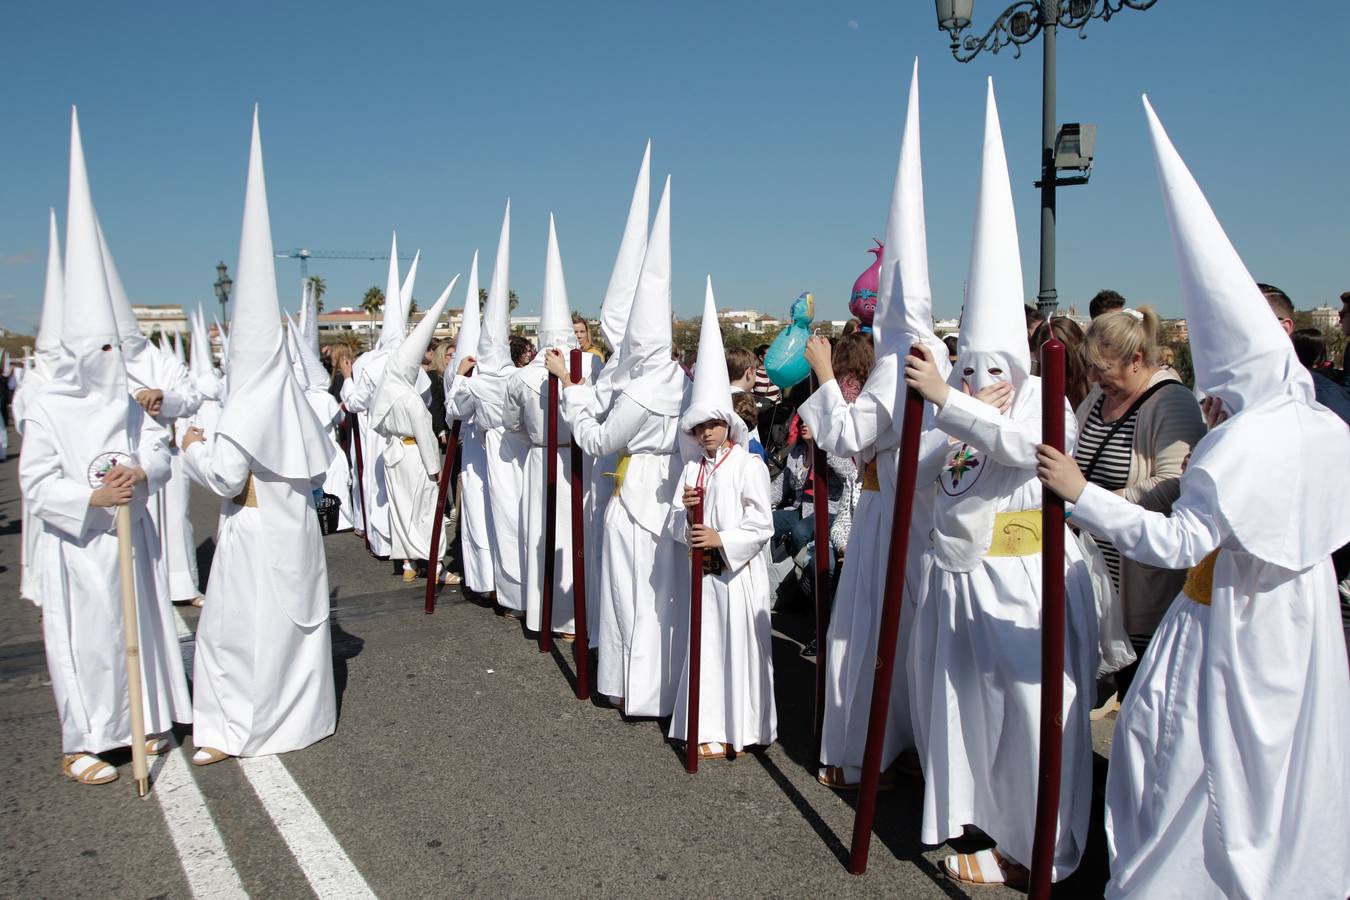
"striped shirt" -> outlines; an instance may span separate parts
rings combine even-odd
[[[756,369],[753,390],[753,394],[758,397],[762,397],[776,403],[781,399],[781,389],[771,381],[765,369],[762,365]]]
[[[1103,397],[1093,406],[1078,436],[1074,458],[1091,483],[1113,492],[1121,490],[1128,485],[1133,440],[1138,410],[1132,410],[1103,447],[1104,442],[1115,423],[1103,421],[1102,413]],[[1114,585],[1119,591],[1120,555],[1116,547],[1103,539],[1098,539],[1097,544],[1102,553]],[[1090,476],[1086,471],[1095,456],[1096,461]]]

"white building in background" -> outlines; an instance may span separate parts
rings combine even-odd
[[[1309,322],[1311,327],[1315,327],[1324,331],[1337,329],[1339,324],[1339,310],[1323,305],[1308,311]]]
[[[533,339],[537,337],[542,318],[536,315],[518,316],[512,315],[510,319],[510,327],[511,333]]]
[[[762,313],[756,310],[719,310],[718,319],[723,328],[729,328],[743,331],[750,334],[761,334],[780,330],[788,324],[784,321]]]
[[[147,337],[157,332],[186,334],[189,330],[187,317],[181,304],[156,305],[132,304],[132,310],[136,317],[141,333]]]
[[[944,337],[949,334],[955,335],[959,334],[960,322],[960,318],[949,318],[938,320],[934,322],[934,331],[940,337]]]

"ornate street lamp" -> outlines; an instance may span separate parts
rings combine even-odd
[[[222,323],[228,322],[227,309],[226,305],[228,301],[233,282],[228,273],[227,266],[222,260],[216,267],[218,277],[213,286],[216,296],[222,307],[221,318]]]
[[[1093,19],[1107,20],[1124,9],[1146,10],[1157,0],[1020,0],[1003,11],[982,37],[960,35],[972,22],[973,0],[936,0],[938,27],[951,35],[951,51],[958,62],[969,62],[984,50],[998,51],[1010,45],[1016,58],[1021,56],[1021,46],[1040,37],[1044,38],[1041,179],[1035,184],[1041,191],[1041,228],[1040,287],[1036,306],[1047,320],[1058,304],[1055,283],[1055,254],[1056,186],[1088,183],[1095,140],[1095,125],[1067,124],[1056,134],[1056,36],[1058,27],[1077,29],[1080,38],[1086,38],[1085,27]],[[1077,176],[1059,178],[1058,172],[1065,169],[1079,171]]]

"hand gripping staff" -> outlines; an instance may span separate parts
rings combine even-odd
[[[1029,896],[1034,900],[1049,900],[1052,869],[1056,841],[1061,783],[1065,617],[1065,512],[1063,499],[1046,490],[1042,500],[1042,651],[1038,783],[1034,836],[1030,874]],[[1065,449],[1066,350],[1064,344],[1052,337],[1040,349],[1043,442],[1063,453]]]
[[[544,529],[543,547],[545,551],[538,643],[539,652],[548,654],[552,649],[552,617],[556,568],[555,561],[556,535],[558,425],[559,384],[556,376],[550,373],[547,380],[546,421],[546,463]]]
[[[813,494],[815,582],[814,581],[816,658],[815,683],[814,733],[818,760],[822,749],[826,685],[826,653],[827,635],[830,616],[829,599],[832,585],[829,563],[828,473],[826,453],[813,439],[811,443]],[[811,380],[812,394],[820,386],[813,374]]]
[[[145,797],[149,790],[149,782],[142,688],[142,671],[139,637],[131,513],[129,504],[117,506],[115,516],[119,563],[119,574],[126,674],[128,687],[133,770],[138,796]],[[102,487],[101,475],[90,474],[90,487]]]
[[[447,500],[449,479],[457,457],[462,419],[455,419],[447,443],[446,453],[439,479],[435,512],[432,523],[429,558],[427,562],[427,583],[425,597],[424,612],[429,615],[434,613],[436,597],[440,584],[439,570],[441,532],[444,513]]]
[[[584,559],[585,543],[584,500],[582,452],[574,437],[571,442],[571,522],[573,557],[573,585],[575,636],[573,650],[576,679],[576,697],[582,701],[590,697],[588,625],[586,615],[586,577]],[[570,355],[570,380],[575,383],[582,380],[582,350],[573,348]]]
[[[704,549],[691,548],[691,569],[688,660],[688,702],[685,759],[685,769],[692,775],[698,771],[698,734],[700,697],[702,591],[703,587]],[[691,511],[692,525],[702,525],[704,517],[704,466],[700,471],[699,483],[696,488],[700,501]]]
[[[877,648],[878,655],[870,708],[868,728],[852,838],[849,871],[856,875],[865,874],[870,845],[883,745],[889,708],[904,588],[904,580],[914,498],[916,493],[917,466],[924,402],[918,391],[911,388],[906,391],[904,401],[897,490],[894,503]],[[916,344],[911,347],[909,355],[916,356]]]

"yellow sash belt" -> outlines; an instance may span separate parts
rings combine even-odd
[[[232,502],[242,507],[249,507],[256,508],[258,505],[253,476],[250,473],[247,479],[244,487],[239,494],[232,498]]]
[[[402,437],[401,439],[403,444],[410,446],[415,446],[417,442],[416,438],[410,437]]]
[[[1213,584],[1215,562],[1219,551],[1217,549],[1205,557],[1202,561],[1188,570],[1187,578],[1182,589],[1183,594],[1191,600],[1202,605],[1210,606]]]
[[[865,491],[879,492],[880,489],[876,462],[875,458],[866,463],[864,467],[863,479],[861,488]]]
[[[615,480],[614,496],[620,495],[622,485],[631,457],[629,454],[620,454],[615,472],[605,474],[612,475]]]
[[[996,513],[992,543],[986,557],[1018,557],[1031,555],[1042,552],[1042,511],[1038,509]]]

